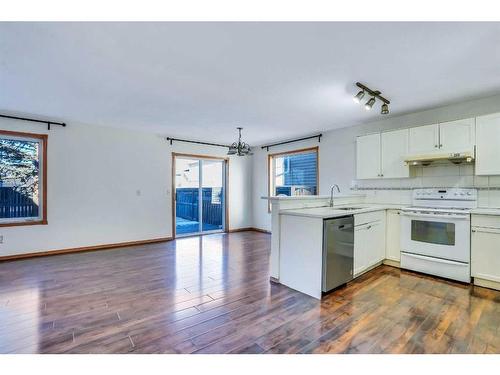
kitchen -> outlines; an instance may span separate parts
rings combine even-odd
[[[331,187],[329,196],[262,197],[272,203],[272,242],[271,267],[273,280],[317,298],[339,287],[382,264],[456,281],[500,290],[500,266],[498,254],[500,227],[500,210],[488,196],[496,188],[480,186],[481,179],[491,179],[500,174],[500,156],[497,150],[500,138],[500,113],[469,118],[360,135],[355,138],[356,156],[356,183],[348,193],[342,192],[336,184]],[[450,171],[457,171],[470,186],[426,185],[428,174],[434,179],[446,181]],[[416,186],[392,185],[394,179],[415,181]],[[378,192],[392,194],[392,198],[376,196]],[[374,188],[364,186],[365,182],[378,185]]]
[[[15,22],[1,24],[5,64],[1,66],[5,96],[0,114],[0,353],[128,353],[227,354],[371,353],[384,354],[437,353],[500,353],[500,154],[500,74],[500,56],[494,48],[500,34],[500,23],[436,22],[196,22],[95,23]],[[383,41],[371,39],[373,35],[385,36]]]

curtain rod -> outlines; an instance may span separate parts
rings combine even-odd
[[[318,142],[322,142],[321,141],[322,134],[318,134],[316,135],[310,136],[302,138],[295,139],[267,145],[261,146],[262,149],[267,149],[268,152],[269,150],[269,148],[281,145],[297,142],[310,139],[318,138]]]
[[[19,120],[33,122],[47,124],[48,128],[49,131],[51,126],[52,125],[56,125],[64,127],[66,127],[66,123],[52,121],[36,119],[24,117],[14,116],[10,115],[0,114],[0,117],[5,118]]]
[[[221,144],[211,143],[199,141],[195,141],[183,139],[167,137],[166,140],[170,142],[170,145],[172,145],[174,141],[181,142],[206,145],[221,147],[229,148],[231,146]]]

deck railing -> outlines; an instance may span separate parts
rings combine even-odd
[[[202,188],[202,208],[203,222],[209,224],[218,226],[222,225],[223,210],[222,212],[224,194],[222,189],[217,189],[217,191],[211,188]],[[199,190],[196,188],[176,188],[176,216],[191,221],[199,221]]]
[[[32,199],[27,196],[15,191],[12,187],[0,187],[0,218],[12,218],[35,217],[39,216],[39,207]]]

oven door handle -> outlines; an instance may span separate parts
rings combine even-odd
[[[459,220],[468,220],[470,219],[469,215],[453,215],[455,214],[449,215],[429,214],[425,214],[409,212],[401,211],[401,215],[406,216],[418,218],[440,218],[452,220],[458,219]]]

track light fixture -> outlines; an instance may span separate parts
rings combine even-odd
[[[367,92],[371,97],[365,104],[364,106],[366,110],[371,110],[374,105],[377,98],[383,103],[381,107],[381,114],[385,115],[389,113],[389,107],[390,101],[385,98],[381,96],[381,92],[377,90],[372,90],[359,82],[356,82],[356,86],[362,89],[352,98],[356,103],[360,103]]]
[[[353,99],[355,103],[360,103],[363,98],[365,94],[364,90],[363,90],[361,91],[360,91],[355,95]]]
[[[375,102],[375,98],[373,97],[369,99],[365,104],[365,109],[367,110],[371,110]]]

